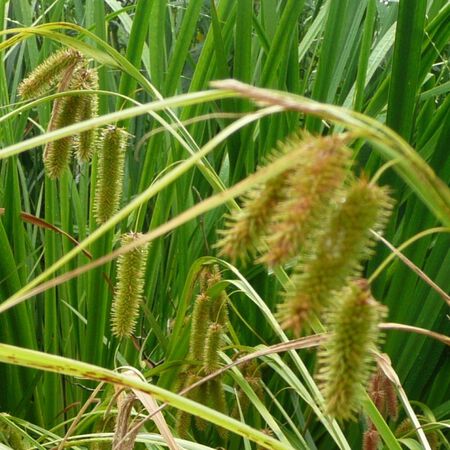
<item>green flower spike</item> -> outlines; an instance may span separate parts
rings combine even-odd
[[[97,182],[96,182],[94,210],[96,219],[98,224],[102,224],[115,214],[119,208],[122,188],[124,164],[125,153],[127,141],[127,133],[122,129],[115,126],[109,126],[102,132],[102,144],[99,152]]]
[[[287,290],[284,302],[279,306],[278,317],[284,328],[292,328],[298,335],[303,325],[309,321],[312,313],[320,314],[323,309],[329,305],[333,297],[332,292],[340,289],[345,285],[348,278],[360,275],[362,262],[372,254],[374,241],[369,229],[382,230],[387,222],[392,206],[392,201],[389,196],[386,188],[370,184],[364,179],[353,182],[331,213],[329,218],[319,231],[301,256],[292,276],[290,285]]]
[[[208,328],[205,345],[203,361],[204,361],[204,371],[208,374],[212,373],[220,368],[220,356],[219,354],[221,346],[223,333],[223,329],[221,325],[217,323],[211,323]]]
[[[48,143],[45,148],[43,160],[47,175],[52,179],[60,178],[64,171],[69,165],[73,148],[73,136],[68,136]],[[76,122],[78,113],[80,106],[80,96],[67,96],[56,100],[53,107],[52,118],[50,123],[49,130],[53,130],[63,128]]]
[[[268,225],[273,209],[279,200],[285,175],[272,178],[264,184],[256,187],[249,191],[244,198],[242,209],[234,212],[229,216],[226,225],[227,229],[218,232],[223,237],[216,245],[219,249],[219,256],[227,256],[234,264],[238,261],[245,262],[250,255],[254,255],[259,244],[262,236]]]
[[[142,245],[125,254],[120,255],[118,259],[117,277],[112,308],[112,333],[119,338],[130,337],[134,331],[135,325],[138,318],[140,305],[144,286],[144,279],[146,264],[148,253],[148,245]],[[134,241],[143,235],[139,233],[129,233],[123,235],[121,239],[121,245],[124,246]]]
[[[350,151],[342,143],[342,138],[338,136],[329,136],[327,137],[308,137],[298,145],[302,145],[303,152],[295,169],[289,172],[285,181],[283,200],[276,205],[267,234],[266,240],[269,250],[258,260],[272,267],[282,264],[297,256],[304,243],[309,239],[316,229],[321,227],[329,209],[330,203],[338,194],[350,164]]]
[[[354,418],[355,413],[359,410],[365,387],[370,377],[374,360],[371,351],[375,349],[380,339],[378,325],[385,316],[387,309],[373,299],[366,280],[361,279],[352,282],[338,294],[335,305],[329,313],[327,323],[330,336],[320,349],[318,354],[319,362],[318,380],[320,388],[325,400],[325,411],[335,418],[344,420]]]
[[[73,49],[62,49],[51,55],[30,73],[21,83],[18,88],[19,95],[23,99],[28,99],[42,95],[53,85],[58,83],[61,79],[64,71],[70,67],[75,67],[82,59],[82,55],[77,51]]]
[[[207,332],[210,322],[209,318],[210,316],[210,307],[211,299],[204,293],[200,293],[197,297],[193,308],[189,350],[189,359],[192,359],[196,361],[203,361],[205,341],[206,341]]]
[[[86,162],[90,160],[98,142],[98,132],[96,128],[94,128],[83,132],[78,135],[75,141],[75,150],[77,158],[80,162]],[[79,106],[77,113],[77,121],[81,122],[98,116],[98,97],[95,93],[90,95],[80,95]],[[69,88],[72,89],[87,91],[85,90],[98,90],[98,75],[96,69],[83,69],[78,70],[75,76],[75,83]]]
[[[48,143],[44,152],[44,166],[49,177],[53,179],[60,177],[69,164],[73,148],[75,149],[80,159],[82,153],[84,158],[88,158],[96,142],[96,130],[91,130],[81,133],[79,136],[70,136]],[[92,114],[97,114],[97,103],[96,96],[70,95],[70,96],[59,98],[54,103],[51,122],[50,121],[49,130],[59,129],[92,117]],[[69,90],[82,90],[93,89],[97,82],[96,70],[79,68],[69,73],[69,69],[66,70],[67,81]]]

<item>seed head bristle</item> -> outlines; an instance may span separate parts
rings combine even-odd
[[[31,72],[21,83],[18,88],[19,95],[23,99],[27,99],[39,96],[46,92],[50,87],[60,81],[60,77],[68,67],[77,65],[82,59],[81,53],[76,50],[68,48],[60,50],[52,54]]]
[[[385,307],[374,300],[370,293],[367,280],[357,280],[352,282],[338,294],[327,318],[327,324],[330,335],[319,351],[319,367],[318,378],[321,391],[325,399],[327,413],[336,418],[344,420],[353,418],[355,413],[359,410],[365,387],[371,374],[374,360],[371,351],[376,347],[380,340],[378,325],[385,316],[387,311]]]
[[[117,282],[115,287],[111,318],[112,327],[112,331],[115,336],[122,338],[131,336],[134,330],[139,314],[139,310],[143,292],[145,271],[148,252],[148,245],[144,244],[127,253],[120,255],[118,259],[117,276]],[[121,245],[124,246],[143,236],[139,233],[126,233],[121,238]]]
[[[115,214],[119,207],[122,189],[125,153],[127,141],[127,134],[124,130],[115,126],[110,126],[103,131],[101,141],[102,142],[99,153],[97,179],[95,193],[95,216],[98,224],[102,224]]]

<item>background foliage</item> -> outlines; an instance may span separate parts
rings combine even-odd
[[[234,78],[261,87],[277,89],[363,112],[390,126],[407,141],[447,185],[450,177],[448,152],[450,112],[448,53],[450,6],[446,0],[379,1],[371,0],[223,0],[217,1],[119,0],[66,1],[0,0],[0,22],[3,26],[0,74],[0,100],[2,111],[0,139],[3,149],[46,132],[50,111],[49,97],[18,113],[17,85],[24,76],[62,44],[76,46],[100,68],[100,115],[175,95],[206,90],[211,80]],[[155,240],[150,249],[145,280],[145,303],[134,342],[120,343],[111,337],[109,319],[115,263],[109,263],[44,292],[0,314],[0,341],[110,368],[126,364],[141,368],[153,385],[173,391],[188,344],[188,326],[183,324],[192,303],[192,281],[204,257],[215,257],[214,244],[226,210],[236,206],[231,200]],[[1,222],[0,299],[9,299],[74,247],[68,239],[32,217],[41,218],[81,242],[97,228],[91,209],[97,170],[95,159],[91,165],[73,165],[72,171],[57,182],[44,177],[41,147],[15,155],[2,156],[0,187]],[[116,249],[119,234],[128,230],[151,231],[206,198],[242,180],[253,171],[278,140],[301,127],[318,134],[340,130],[327,120],[285,111],[250,122],[222,142],[193,169],[181,174],[128,216],[118,215],[118,225],[93,241],[88,250],[95,259]],[[131,135],[127,154],[122,207],[194,154],[235,119],[256,109],[248,100],[204,95],[205,102],[190,105],[187,100],[161,112],[158,121],[153,113],[121,118],[120,123]],[[365,423],[331,424],[314,409],[314,388],[300,369],[303,363],[314,373],[314,352],[301,351],[302,362],[294,355],[265,357],[261,362],[264,395],[261,402],[237,369],[224,378],[230,405],[238,383],[255,405],[243,420],[256,430],[269,428],[273,437],[290,448],[359,448]],[[4,364],[0,365],[0,377],[6,387],[0,390],[0,410],[35,424],[34,438],[75,416],[95,385],[85,380]],[[450,361],[447,347],[424,336],[388,331],[384,347],[417,414],[444,430],[449,423]],[[284,338],[269,311],[274,311],[284,282],[258,265],[234,268],[222,262],[231,302],[229,347],[250,350],[261,344],[274,345]],[[376,298],[389,307],[389,321],[414,325],[445,334],[448,330],[448,309],[440,296],[402,261],[395,260],[371,284]],[[424,204],[391,169],[381,176],[381,183],[392,186],[397,204],[385,237],[396,247],[425,230],[442,225]],[[403,253],[447,292],[450,257],[448,229],[441,228],[420,238]],[[354,144],[357,170],[372,176],[384,161],[363,141]],[[391,252],[381,245],[366,271],[369,276]],[[59,268],[58,275],[87,263],[87,256],[82,253]],[[93,433],[93,416],[86,415],[74,434]],[[251,448],[248,440],[231,435],[225,448]],[[199,440],[212,447],[221,445],[220,436],[214,430]],[[401,443],[414,449],[414,433]],[[168,409],[166,419],[172,427],[174,410]],[[61,425],[51,432],[63,436]],[[25,423],[17,419],[18,428],[26,429]],[[20,212],[32,215],[28,222]]]

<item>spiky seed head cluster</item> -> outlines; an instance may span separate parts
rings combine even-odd
[[[92,129],[76,135],[65,137],[53,142],[48,143],[44,152],[44,163],[47,173],[50,178],[59,178],[69,164],[71,158],[72,150],[74,149],[79,160],[87,161],[90,158],[97,143],[97,129]],[[51,122],[48,130],[59,129],[77,122],[95,117],[98,113],[98,100],[96,95],[71,95],[57,99],[54,103]],[[68,87],[72,90],[89,90],[98,88],[98,78],[96,70],[81,67],[75,69],[71,75]]]
[[[20,95],[25,99],[44,93],[51,85],[57,85],[59,93],[68,90],[82,91],[98,89],[98,78],[96,70],[87,68],[87,63],[78,51],[71,49],[63,49],[53,54],[32,72],[21,84],[19,88]],[[72,152],[74,149],[80,162],[89,160],[97,143],[97,132],[95,128],[77,135],[65,137],[47,144],[44,151],[44,165],[48,176],[53,179],[60,177],[70,162]],[[82,95],[73,94],[56,99],[53,105],[51,120],[48,129],[50,131],[62,128],[77,122],[95,117],[98,113],[98,100],[96,94]]]
[[[244,262],[266,244],[269,249],[259,260],[269,266],[274,266],[284,263],[297,254],[299,249],[321,217],[323,211],[330,200],[336,193],[336,189],[341,185],[350,162],[350,151],[344,147],[342,137],[316,137],[300,135],[293,135],[284,142],[278,144],[278,149],[268,158],[268,162],[283,154],[291,153],[296,155],[291,168],[280,175],[269,180],[265,184],[255,187],[245,196],[242,209],[233,213],[226,224],[226,230],[220,232],[222,238],[217,244],[220,250],[220,254],[228,257],[234,262],[240,260]]]
[[[338,188],[342,185],[350,164],[350,151],[342,143],[341,139],[333,136],[326,137],[310,137],[303,142],[303,151],[300,160],[294,170],[288,173],[283,190],[283,200],[276,205],[272,215],[266,239],[268,250],[266,254],[261,257],[260,261],[272,267],[285,263],[297,255],[304,244],[321,224],[328,209],[330,203],[338,194]]]
[[[114,335],[120,338],[132,336],[139,313],[139,309],[143,294],[145,270],[148,253],[148,245],[144,244],[127,253],[120,255],[118,259],[117,272],[117,281],[114,292],[111,317],[112,331]],[[121,238],[121,245],[124,246],[131,243],[143,235],[139,233],[126,233]]]
[[[332,303],[333,291],[339,290],[346,284],[348,279],[360,275],[362,261],[371,255],[374,241],[369,229],[376,229],[380,231],[384,228],[392,207],[392,201],[386,188],[371,184],[365,178],[353,182],[335,205],[326,221],[306,247],[301,255],[291,278],[292,283],[288,287],[284,301],[279,307],[278,316],[284,328],[292,328],[298,334],[304,324],[308,322],[312,314],[319,314]]]
[[[224,291],[210,296],[208,292],[222,279],[218,265],[203,267],[198,276],[200,291],[195,300],[192,315],[188,358],[193,363],[186,365],[182,377],[186,377],[182,387],[188,387],[203,376],[213,372],[220,367],[220,353],[227,320],[227,307],[228,297]],[[189,393],[189,397],[222,412],[226,411],[226,403],[221,382],[221,377],[219,376],[196,388]],[[176,420],[176,428],[179,436],[186,436],[186,426],[190,427],[192,416],[179,411]],[[197,430],[204,431],[207,423],[195,417],[195,425]],[[223,431],[219,429],[219,434],[224,435]]]
[[[18,88],[19,95],[24,99],[40,96],[50,87],[60,81],[60,78],[64,71],[71,66],[75,67],[82,59],[81,53],[73,49],[62,49],[52,54],[29,74],[21,83]]]
[[[327,413],[338,419],[344,420],[353,418],[359,408],[364,391],[371,374],[374,359],[371,352],[377,345],[380,339],[379,324],[386,314],[386,308],[374,300],[371,294],[366,280],[354,280],[335,297],[335,304],[328,315],[327,322],[330,335],[319,351],[319,368],[318,377],[320,388],[325,400],[325,408]]]
[[[102,143],[99,153],[97,181],[95,190],[94,209],[95,216],[98,224],[102,224],[115,214],[119,208],[120,203],[122,186],[125,154],[127,143],[127,134],[124,129],[114,126],[110,126],[103,130],[101,141]]]
[[[221,281],[221,275],[217,265],[204,267],[199,274],[200,292],[194,303],[191,328],[189,350],[189,359],[202,362],[202,370],[207,372],[207,366],[212,366],[206,361],[219,361],[218,356],[221,345],[221,339],[225,329],[228,316],[228,299],[227,294],[223,291],[211,297],[208,292],[214,285]]]

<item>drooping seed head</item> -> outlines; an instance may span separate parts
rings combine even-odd
[[[61,76],[66,69],[71,66],[76,66],[82,59],[81,53],[73,49],[62,49],[52,54],[31,72],[21,83],[18,88],[19,95],[24,99],[40,96],[53,85],[59,82]]]
[[[363,450],[376,450],[378,449],[379,439],[379,434],[377,430],[377,429],[372,427],[364,433],[363,438]]]
[[[374,300],[370,293],[366,279],[352,282],[339,293],[328,316],[327,324],[330,336],[319,350],[319,368],[318,379],[320,383],[320,388],[325,400],[326,412],[335,418],[344,420],[352,418],[359,409],[364,393],[364,387],[366,386],[374,365],[374,358],[371,352],[377,345],[380,339],[378,325],[386,314],[386,308]]]
[[[228,409],[226,401],[225,394],[220,377],[217,377],[207,382],[208,396],[208,400],[207,404],[213,409],[224,414],[228,414]],[[227,430],[223,428],[219,427],[217,430],[219,434],[222,438],[226,438],[228,434]]]
[[[119,338],[130,337],[134,331],[135,325],[139,315],[139,309],[143,294],[145,269],[148,253],[148,245],[145,244],[119,256],[117,270],[117,281],[114,292],[114,297],[112,307],[111,321],[113,334]],[[142,236],[140,233],[127,233],[122,236],[121,241],[122,246],[129,244]]]
[[[103,130],[98,160],[98,172],[95,193],[94,210],[96,219],[98,224],[102,224],[110,218],[118,211],[120,203],[122,189],[125,153],[127,141],[127,134],[124,130],[115,126],[110,126]]]
[[[211,299],[205,293],[201,293],[197,297],[195,301],[192,316],[189,351],[189,358],[198,361],[202,361],[204,354],[204,348],[207,332],[210,322],[210,307]]]

